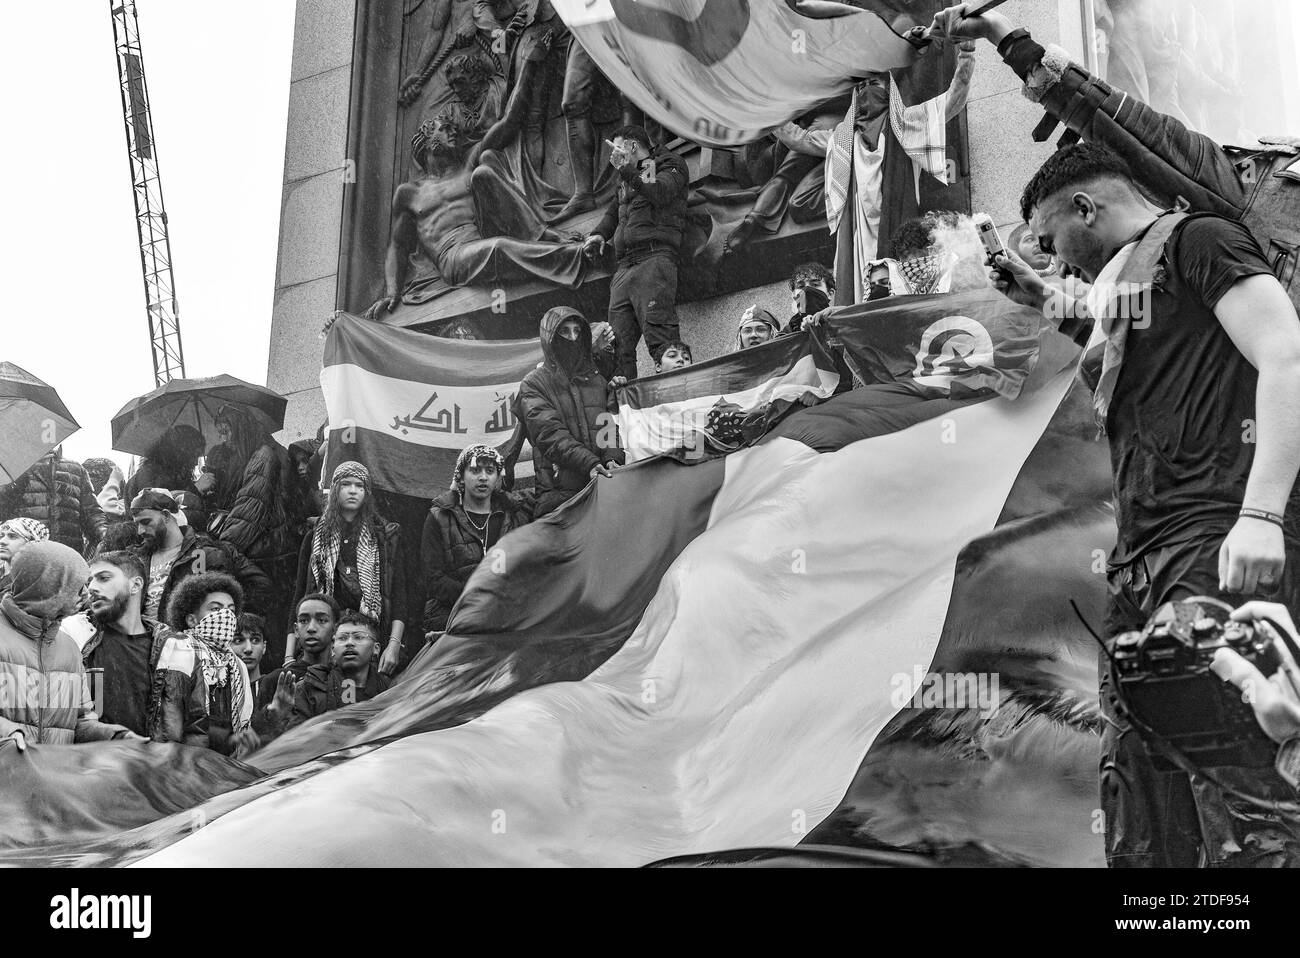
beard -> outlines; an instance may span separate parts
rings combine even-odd
[[[109,626],[123,616],[128,606],[128,597],[124,595],[118,595],[110,601],[108,607],[99,612],[91,612],[90,617],[95,624],[102,627]]]

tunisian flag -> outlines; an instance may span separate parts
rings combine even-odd
[[[702,145],[724,147],[752,141],[765,131],[849,90],[853,78],[873,72],[910,66],[918,57],[917,49],[899,34],[920,22],[897,9],[901,3],[872,0],[852,6],[824,3],[817,6],[791,0],[554,0],[551,4],[604,74],[641,109],[671,130]]]

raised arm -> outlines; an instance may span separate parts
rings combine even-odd
[[[1108,146],[1129,160],[1137,179],[1158,195],[1159,202],[1169,205],[1181,195],[1195,208],[1237,219],[1243,211],[1245,195],[1231,162],[1212,139],[1189,129],[1173,117],[1161,113],[1082,69],[1059,47],[1037,44],[1025,29],[1017,29],[996,10],[975,18],[964,15],[970,4],[960,4],[938,12],[929,30],[932,36],[953,39],[987,39],[1024,82],[1026,95],[1044,108],[1050,118],[1033,131],[1035,140],[1045,140],[1057,123],[1062,123],[1076,136]]]

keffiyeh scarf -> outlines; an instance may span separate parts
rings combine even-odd
[[[208,688],[229,686],[231,690],[231,724],[233,732],[238,733],[250,726],[252,713],[252,705],[240,663],[228,647],[237,633],[237,617],[231,609],[221,609],[206,616],[193,628],[186,631]]]
[[[361,612],[379,621],[381,617],[382,599],[381,594],[378,540],[372,523],[362,522],[358,531],[357,552],[357,571],[362,590]],[[314,591],[333,596],[335,573],[341,549],[342,530],[336,527],[328,533],[322,520],[317,522],[313,535],[311,570]]]

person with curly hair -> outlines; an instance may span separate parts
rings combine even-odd
[[[206,748],[237,757],[256,747],[256,735],[250,730],[254,702],[246,667],[230,649],[242,609],[243,591],[237,580],[227,574],[210,572],[186,578],[174,589],[167,612],[167,622],[172,631],[157,658],[149,720],[151,736],[155,741],[174,742]]]

